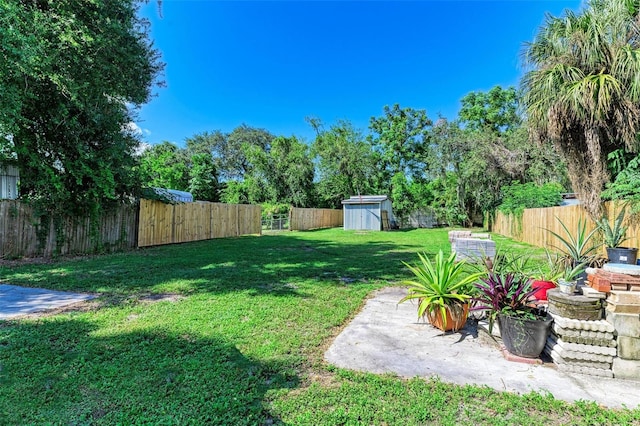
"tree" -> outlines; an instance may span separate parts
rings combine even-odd
[[[215,168],[222,180],[242,180],[251,170],[251,165],[246,156],[244,145],[254,146],[261,150],[268,150],[271,142],[276,137],[266,130],[252,127],[242,124],[229,133],[224,133],[218,130],[210,133],[206,132],[198,134],[186,139],[187,150],[191,153],[208,153],[212,156]]]
[[[521,120],[518,114],[518,97],[515,88],[511,87],[504,89],[500,86],[496,86],[487,92],[472,92],[463,97],[461,101],[462,105],[459,114],[459,120],[467,128],[473,130],[481,130],[485,129],[498,134],[510,131],[520,126]]]
[[[371,148],[366,142],[361,132],[354,128],[349,121],[341,120],[324,131],[321,124],[316,118],[312,123],[317,132],[317,136],[312,146],[312,152],[317,161],[317,189],[318,195],[323,205],[333,208],[341,208],[341,201],[353,195],[369,193],[371,186],[371,177],[374,169]]]
[[[428,131],[432,123],[424,110],[417,110],[410,108],[401,108],[397,103],[392,107],[384,106],[384,116],[371,118],[369,127],[372,133],[368,136],[368,140],[372,147],[376,173],[373,177],[373,189],[381,193],[393,194],[392,202],[394,210],[402,221],[403,216],[409,213],[406,203],[402,202],[401,198],[411,196],[406,191],[413,182],[425,179],[424,153],[427,146]],[[400,185],[397,189],[394,184]],[[404,174],[404,179],[399,176]]]
[[[422,153],[427,132],[433,122],[426,116],[426,111],[409,108],[401,108],[397,103],[392,107],[384,106],[384,116],[371,118],[369,128],[372,133],[368,139],[378,157],[379,166],[384,174],[384,182],[380,182],[380,186],[388,185],[390,178],[397,173],[420,174],[422,166],[419,161],[421,157],[417,154]]]
[[[217,172],[212,158],[209,154],[202,153],[192,155],[190,159],[190,166],[188,174],[189,178],[188,183],[188,191],[198,200],[215,202],[219,201],[219,193]]]
[[[525,47],[524,58],[530,69],[522,80],[523,100],[531,127],[541,140],[550,139],[565,160],[572,185],[591,216],[597,219],[601,214],[601,190],[610,177],[606,164],[608,154],[620,148],[635,152],[638,145],[637,135],[640,128],[640,39],[637,2],[624,0],[591,0],[585,10],[580,13],[566,11],[563,17],[548,16],[534,40]]]
[[[152,146],[143,152],[139,160],[139,170],[141,182],[146,186],[163,188],[187,191],[189,184],[189,170],[185,153],[178,147],[170,142],[166,141],[160,144]]]
[[[427,162],[430,178],[439,180],[438,185],[432,188],[437,190],[436,207],[447,219],[452,224],[470,225],[472,221],[483,213],[493,211],[501,202],[502,195],[501,188],[514,182],[535,182],[538,186],[549,182],[564,183],[564,166],[550,146],[538,146],[530,141],[526,129],[522,126],[513,125],[509,131],[501,132],[489,127],[474,126],[462,128],[459,121],[450,122],[441,117],[432,128]]]
[[[308,146],[294,137],[281,137],[274,139],[266,151],[254,144],[247,144],[243,145],[248,162],[252,167],[249,173],[245,178],[245,188],[248,193],[249,202],[256,203],[268,202],[273,203],[287,203],[297,207],[310,207],[314,199],[313,189],[314,167],[309,154]]]
[[[148,25],[137,17],[137,4],[133,0],[93,2],[79,2],[70,0],[40,1],[7,0],[0,5],[0,57],[4,63],[0,67],[2,113],[0,117],[0,150],[15,161],[20,170],[20,196],[36,201],[43,208],[60,212],[80,213],[93,212],[136,191],[137,183],[133,177],[133,152],[138,143],[136,133],[130,125],[134,118],[135,108],[148,101],[153,83],[162,68],[158,54],[152,47],[148,35]]]

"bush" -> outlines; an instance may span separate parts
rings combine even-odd
[[[521,215],[526,208],[537,208],[557,206],[561,204],[562,200],[562,186],[557,183],[548,183],[540,186],[530,182],[523,184],[516,182],[511,185],[504,187],[502,191],[502,204],[499,205],[498,210],[507,214],[512,214]]]
[[[272,215],[281,214],[285,214],[289,213],[290,208],[290,204],[278,203],[261,203],[262,211],[262,218],[266,218]]]

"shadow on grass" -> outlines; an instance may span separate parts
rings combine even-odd
[[[293,388],[299,384],[296,373],[282,365],[261,363],[247,358],[233,345],[223,339],[165,334],[159,331],[143,331],[109,334],[88,322],[59,317],[54,320],[35,322],[9,322],[0,324],[0,415],[3,424],[224,424],[232,425],[281,424],[280,420],[271,416],[265,394],[270,390]]]
[[[407,276],[402,261],[414,261],[417,250],[432,255],[440,248],[447,249],[446,232],[442,231],[435,244],[427,238],[424,242],[415,237],[398,241],[399,233],[380,233],[365,235],[332,234],[321,231],[310,231],[252,237],[212,240],[143,249],[133,252],[61,261],[44,265],[23,265],[11,268],[0,268],[0,280],[13,284],[54,289],[93,292],[111,296],[166,292],[189,294],[196,292],[222,293],[238,291],[246,291],[258,295],[306,297],[299,289],[299,283],[311,280],[320,285],[355,285],[378,280],[393,281]]]

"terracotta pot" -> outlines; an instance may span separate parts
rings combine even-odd
[[[457,305],[450,309],[446,309],[446,325],[445,327],[440,308],[431,312],[427,310],[426,315],[429,322],[435,327],[443,331],[457,331],[463,327],[466,323],[469,311],[469,304],[467,303],[463,305]]]
[[[534,296],[537,300],[547,300],[547,291],[551,289],[556,288],[556,284],[551,281],[535,280],[532,284],[532,288],[536,289]]]

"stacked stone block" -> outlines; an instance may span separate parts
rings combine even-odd
[[[613,326],[605,320],[579,320],[567,318],[552,314],[554,321],[551,333],[547,341],[545,352],[554,362],[560,370],[602,377],[614,377],[612,366],[616,353],[616,343]]]
[[[601,298],[597,295],[583,296],[563,294],[557,290],[549,290],[548,295],[548,310],[554,319],[550,336],[547,341],[545,351],[551,358],[560,370],[603,377],[613,377],[612,361],[616,355],[616,343],[613,325],[602,319],[602,307]]]
[[[640,380],[640,292],[634,291],[611,291],[607,301],[605,312],[607,321],[612,324],[615,328],[617,336],[617,357],[613,362],[613,367],[614,377],[621,378]]]
[[[547,342],[545,350],[560,370],[603,377],[613,377],[612,363],[616,353],[616,343],[613,326],[604,320],[577,320],[553,315],[554,323],[552,327],[552,332]]]

